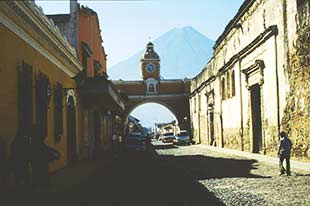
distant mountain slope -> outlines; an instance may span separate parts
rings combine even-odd
[[[161,62],[161,76],[165,79],[182,79],[186,77],[191,78],[199,73],[207,63],[212,56],[213,52],[212,46],[214,45],[214,41],[206,37],[192,27],[185,27],[183,28],[175,28],[162,35],[153,42],[156,53],[160,56]],[[108,69],[108,75],[113,80],[123,79],[124,80],[136,80],[141,79],[140,72],[140,60],[141,56],[145,50],[144,48],[131,57],[115,65]]]

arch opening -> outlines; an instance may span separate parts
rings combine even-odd
[[[174,112],[169,106],[162,103],[152,102],[143,102],[135,106],[129,111],[126,120],[128,121],[126,122],[129,126],[129,118],[135,118],[141,126],[144,133],[155,133],[159,131],[159,124],[161,128],[162,125],[167,125],[166,130],[171,132],[176,133],[179,131],[178,122],[178,120]],[[138,132],[136,127],[136,129],[130,130],[126,132]]]

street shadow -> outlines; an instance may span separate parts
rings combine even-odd
[[[150,150],[144,154],[140,153],[135,153],[137,155],[123,156],[117,167],[109,168],[104,168],[101,172],[93,173],[91,181],[87,187],[85,187],[85,192],[79,201],[83,206],[98,205],[104,200],[104,205],[111,206],[119,205],[140,206],[189,206],[193,205],[198,206],[202,205],[223,206],[225,205],[211,192],[205,187],[198,182],[193,180],[179,171],[174,167],[176,162],[172,160],[168,160],[168,166],[163,161],[154,151]]]
[[[164,167],[174,167],[176,173],[183,173],[183,175],[195,180],[201,180],[219,178],[232,178],[236,177],[253,178],[272,178],[270,177],[262,176],[251,174],[251,170],[257,169],[255,166],[256,160],[243,160],[236,159],[222,158],[210,157],[201,155],[181,156],[166,155],[162,155],[157,157],[159,161],[161,161]]]
[[[178,148],[178,147],[172,144],[163,144],[161,145],[153,145],[153,149],[157,150],[158,149],[163,150],[170,149],[174,149]]]
[[[214,178],[230,178],[234,177],[257,178],[266,178],[249,173],[255,168],[256,160],[241,160],[210,157],[199,155],[176,156],[172,155],[158,155],[155,150],[156,146],[151,147],[145,152],[125,153],[119,158],[111,160],[113,162],[108,164],[98,161],[101,166],[96,168],[78,181],[71,181],[71,187],[65,186],[68,178],[63,177],[58,181],[61,188],[54,188],[52,193],[44,195],[37,195],[35,199],[37,203],[31,206],[52,206],[56,205],[94,206],[100,205],[111,206],[176,206],[203,206],[207,205],[214,206],[221,206],[225,205],[218,197],[198,181]],[[157,146],[168,148],[174,145],[159,145]],[[76,174],[73,170],[71,175]],[[86,164],[85,166],[94,167]]]
[[[109,188],[115,188],[104,191],[115,199],[111,203],[118,205],[133,205],[159,205],[163,206],[184,205],[225,205],[217,197],[198,181],[201,180],[220,178],[232,178],[236,177],[251,178],[271,178],[268,177],[251,174],[251,170],[257,169],[255,166],[257,160],[244,160],[225,158],[208,157],[201,155],[176,156],[172,155],[160,155],[156,153],[155,149],[166,149],[177,148],[173,145],[152,145],[148,152],[142,155],[141,152],[135,156],[126,156],[118,168],[118,170],[123,172],[117,182],[109,182]],[[115,197],[114,191],[118,191],[119,196]]]

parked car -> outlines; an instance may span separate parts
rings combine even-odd
[[[129,133],[126,138],[126,150],[129,151],[146,151],[147,149],[147,141],[144,135],[140,133]]]
[[[162,138],[162,142],[167,143],[167,142],[171,142],[172,143],[174,141],[175,137],[173,133],[166,133],[164,134],[163,134]]]
[[[181,145],[183,144],[190,145],[190,138],[187,131],[185,130],[181,130],[180,132],[175,138],[173,142],[175,143],[173,144]]]

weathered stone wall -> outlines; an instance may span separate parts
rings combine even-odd
[[[209,143],[208,136],[207,119],[207,118],[206,114],[201,114],[200,117],[200,129],[201,143],[206,144],[208,144]]]
[[[224,135],[224,147],[227,148],[242,150],[241,137],[240,139],[239,130],[238,128],[226,128],[223,133]]]
[[[266,154],[272,156],[276,156],[278,151],[278,143],[279,141],[277,127],[275,126],[268,126],[268,124],[266,124],[266,127],[264,131],[265,132],[265,136],[269,137],[267,139],[266,137],[265,144]]]
[[[250,123],[248,119],[246,122],[246,124],[243,130],[243,145],[244,151],[252,152],[251,151],[251,144],[250,129]]]
[[[309,69],[310,55],[309,46],[310,38],[309,28],[310,22],[310,1],[306,0],[293,1],[289,0],[246,0],[241,7],[233,20],[229,22],[223,33],[216,42],[214,54],[212,58],[201,72],[191,81],[191,98],[198,99],[198,95],[208,95],[198,92],[210,87],[214,90],[213,109],[215,116],[215,134],[217,145],[252,152],[254,147],[253,120],[252,116],[257,115],[257,110],[252,114],[251,86],[260,85],[260,99],[262,144],[259,152],[267,155],[276,156],[278,145],[278,132],[283,129],[289,133],[294,145],[292,155],[298,159],[310,159],[310,110],[310,73]],[[209,132],[201,132],[208,128],[197,128],[199,122],[197,117],[190,120],[195,127],[195,135],[209,135]],[[235,95],[232,95],[231,85],[227,84],[230,80],[226,77],[233,72],[235,73]],[[209,106],[208,98],[201,103],[202,108]],[[262,66],[257,67],[257,62],[262,62]],[[208,121],[208,111],[204,120]],[[222,82],[223,78],[225,81],[224,88]],[[222,95],[225,90],[226,97]],[[196,101],[194,106],[198,107]]]
[[[300,25],[300,26],[294,52],[290,56],[290,63],[288,69],[288,75],[289,79],[290,91],[286,98],[287,106],[286,104],[285,114],[282,119],[282,127],[284,131],[286,131],[293,142],[293,151],[292,153],[293,157],[300,159],[305,159],[310,160],[310,28],[307,22]]]

